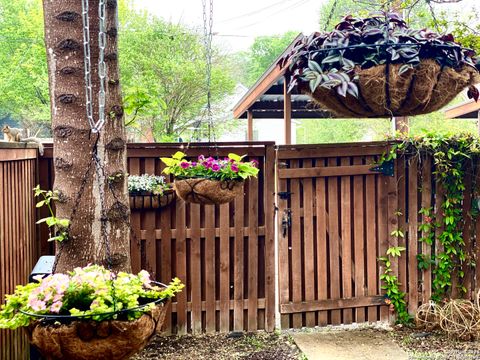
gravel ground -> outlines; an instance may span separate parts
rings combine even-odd
[[[239,337],[229,337],[226,334],[186,336],[171,336],[167,337],[157,336],[151,342],[141,353],[134,358],[135,360],[158,359],[181,360],[228,360],[235,360],[239,359],[252,360],[300,360],[305,359],[288,334],[278,333],[268,334],[264,332],[259,332],[254,334],[246,334]]]
[[[413,360],[465,360],[480,359],[480,341],[461,341],[449,339],[446,335],[441,332],[436,331],[430,332],[408,328],[400,328],[396,327],[392,334],[399,345],[409,352],[409,358]]]

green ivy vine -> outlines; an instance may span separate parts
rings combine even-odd
[[[432,269],[433,278],[432,289],[432,300],[439,301],[448,296],[452,288],[453,280],[452,276],[458,275],[460,292],[466,292],[461,280],[464,276],[463,267],[469,255],[465,253],[465,240],[463,234],[464,223],[463,212],[463,205],[465,193],[465,186],[464,181],[467,173],[475,173],[480,153],[480,139],[470,134],[462,134],[451,136],[447,136],[436,134],[426,134],[422,136],[410,137],[406,135],[400,135],[389,140],[395,140],[389,153],[382,158],[381,162],[395,159],[401,155],[411,158],[417,157],[419,166],[426,157],[433,158],[434,170],[433,174],[437,183],[444,191],[444,198],[441,204],[437,204],[441,210],[441,216],[437,216],[433,208],[421,208],[419,212],[422,216],[422,221],[418,229],[423,235],[419,240],[430,245],[441,244],[435,256],[418,255],[417,258],[419,270]],[[475,186],[471,186],[474,193]],[[476,211],[471,211],[472,215]]]

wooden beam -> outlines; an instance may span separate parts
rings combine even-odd
[[[292,113],[291,104],[291,95],[288,91],[287,82],[285,78],[284,85],[284,113],[285,135],[285,144],[291,144],[291,134],[292,128],[291,117]]]
[[[250,110],[248,110],[247,113],[247,140],[249,141],[253,141],[253,112]]]
[[[233,114],[235,119],[239,118],[252,106],[254,102],[272,86],[280,78],[284,75],[286,67],[282,68],[277,65],[271,72],[267,74],[255,88],[249,93],[237,104],[233,110]]]
[[[480,100],[478,103],[472,100],[470,101],[451,108],[445,111],[445,115],[447,119],[452,119],[457,118],[470,113],[472,112],[476,112],[480,110]]]
[[[361,307],[372,306],[385,305],[384,296],[371,296],[369,297],[350,298],[338,299],[316,300],[314,301],[302,302],[283,304],[280,305],[280,313],[283,314],[308,312],[313,311],[330,310]]]

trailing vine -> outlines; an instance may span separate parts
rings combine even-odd
[[[394,259],[401,256],[401,252],[405,251],[406,247],[390,247],[387,251],[385,256],[379,257],[378,260],[383,263],[385,268],[384,273],[380,275],[380,279],[384,282],[381,288],[385,290],[386,304],[390,305],[390,309],[396,312],[397,316],[396,323],[406,324],[411,322],[412,318],[408,312],[405,298],[406,294],[400,290],[400,284],[397,276],[393,272],[392,267],[392,259]]]
[[[464,224],[463,209],[465,190],[464,180],[467,174],[474,174],[480,154],[480,143],[479,139],[469,134],[461,134],[453,136],[446,136],[435,134],[427,134],[423,136],[409,137],[405,135],[390,140],[396,140],[389,153],[385,155],[381,161],[393,160],[399,155],[403,155],[410,159],[417,157],[418,165],[422,165],[422,160],[429,156],[433,159],[434,167],[434,174],[437,184],[444,190],[444,197],[441,203],[436,204],[437,212],[432,208],[422,208],[419,212],[422,216],[422,221],[418,229],[423,235],[419,240],[433,246],[440,244],[435,250],[436,256],[429,257],[424,255],[417,255],[418,266],[422,271],[431,267],[433,276],[432,289],[432,300],[439,301],[448,296],[452,289],[453,280],[456,275],[460,281],[464,276],[463,267],[469,255],[465,251],[465,241],[463,233]],[[466,291],[459,280],[459,289],[462,294]],[[441,216],[435,216],[440,211]]]

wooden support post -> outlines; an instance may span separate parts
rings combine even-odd
[[[408,133],[409,131],[409,118],[405,116],[406,117],[393,117],[392,120],[392,131],[394,134],[397,130],[398,131],[402,133]]]
[[[291,95],[287,90],[287,82],[285,79],[284,84],[284,113],[285,135],[285,144],[291,144],[291,112]]]
[[[253,141],[253,114],[252,110],[248,110],[247,113],[247,141]]]

